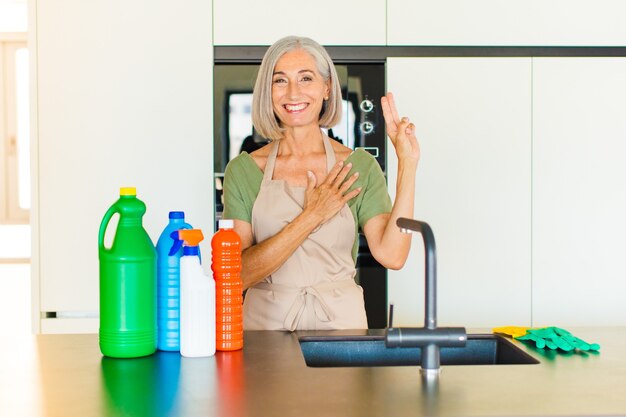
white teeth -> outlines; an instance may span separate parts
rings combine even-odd
[[[306,103],[302,103],[304,104],[292,105],[285,105],[286,110],[291,111],[299,111],[304,109],[307,105]]]

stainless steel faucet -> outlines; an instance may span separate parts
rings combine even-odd
[[[440,347],[464,347],[468,336],[464,327],[443,327],[437,328],[436,289],[437,280],[436,271],[436,251],[434,235],[429,225],[421,221],[405,218],[398,218],[396,224],[404,233],[419,232],[422,236],[424,242],[425,256],[425,315],[424,328],[395,328],[391,327],[387,329],[385,338],[387,347],[421,347],[421,370],[427,376],[438,375],[440,371]]]

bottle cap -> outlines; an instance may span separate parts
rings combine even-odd
[[[120,196],[136,196],[136,187],[121,187],[120,190]]]
[[[184,212],[182,211],[170,211],[169,214],[169,219],[184,219]]]
[[[218,223],[218,227],[221,229],[230,229],[234,228],[234,220],[230,219],[220,219]]]

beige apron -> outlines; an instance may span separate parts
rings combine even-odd
[[[337,215],[312,232],[281,267],[263,281],[248,289],[244,303],[244,330],[299,330],[367,328],[362,288],[354,282],[356,272],[354,262],[351,254],[356,233],[354,219],[351,211],[346,203]],[[272,180],[275,163],[280,141],[274,141],[268,158],[261,187],[252,210],[252,226],[255,243],[262,242],[276,234],[303,211],[305,187],[290,187],[285,180]],[[328,138],[324,135],[324,146],[326,154],[328,172],[335,164],[335,155]]]

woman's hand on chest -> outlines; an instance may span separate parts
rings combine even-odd
[[[307,181],[303,214],[308,214],[319,218],[319,224],[323,224],[338,213],[345,204],[360,193],[361,187],[350,190],[350,188],[359,177],[358,171],[348,177],[348,174],[352,167],[351,163],[345,164],[340,160],[320,182],[317,175],[310,170],[307,174]]]

